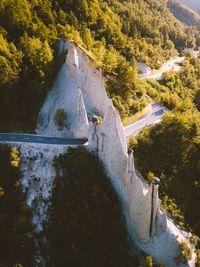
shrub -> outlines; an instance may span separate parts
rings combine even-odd
[[[57,109],[55,114],[54,119],[55,123],[59,129],[61,129],[66,125],[67,115],[67,113],[63,110],[65,109]]]
[[[152,256],[147,256],[145,260],[145,267],[153,267],[153,260]]]
[[[165,195],[162,200],[162,203],[163,205],[171,215],[172,217],[178,221],[178,222],[183,224],[184,222],[184,217],[181,211],[178,207],[174,200],[170,198],[168,197],[170,196]]]
[[[164,264],[161,262],[156,262],[153,258],[152,256],[146,256],[146,258],[144,264],[141,266],[148,267],[164,267]]]
[[[196,264],[195,265],[196,267],[200,267],[200,249],[197,249],[196,254]]]
[[[128,142],[128,147],[132,149],[134,149],[134,148],[137,144],[137,140],[135,136],[130,136]]]
[[[152,182],[155,176],[153,172],[149,171],[147,174],[147,180],[150,184]]]
[[[6,145],[2,144],[0,146],[0,158],[1,156],[0,167],[1,172],[0,179],[0,234],[1,238],[0,251],[0,266],[15,266],[19,267],[23,265],[24,266],[33,266],[33,257],[35,253],[35,247],[32,233],[33,227],[31,223],[32,213],[26,203],[25,195],[21,188],[20,183],[21,174],[20,169],[20,156],[19,152],[17,148],[11,148]]]
[[[177,258],[178,262],[185,263],[190,260],[191,260],[192,256],[192,250],[190,246],[185,242],[184,241],[180,243],[178,241],[179,249],[178,247]]]
[[[48,251],[50,258],[46,266],[96,266],[94,267],[111,266],[119,267],[123,266],[130,267],[138,266],[133,257],[129,252],[130,249],[126,231],[124,227],[120,203],[108,177],[106,175],[103,167],[96,156],[87,152],[84,148],[72,149],[69,148],[67,154],[55,159],[55,165],[56,175],[54,185],[47,229]]]

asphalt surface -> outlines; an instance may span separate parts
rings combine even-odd
[[[166,108],[161,105],[158,103],[153,102],[152,104],[151,102],[151,111],[142,118],[139,120],[129,125],[124,127],[124,131],[127,138],[128,137],[132,135],[136,136],[137,135],[141,132],[143,128],[157,123],[161,122],[162,117],[166,111]]]
[[[30,134],[8,133],[0,133],[0,143],[28,143],[47,144],[64,145],[71,146],[77,146],[84,145],[88,142],[88,138],[67,138],[55,137],[43,136],[34,134]],[[151,109],[149,113],[139,120],[129,125],[124,127],[125,136],[128,137],[132,135],[136,136],[137,135],[141,132],[143,128],[152,125],[161,121],[162,117],[166,111],[164,107],[157,103],[151,103]]]
[[[75,146],[79,145],[83,145],[87,143],[88,141],[88,139],[84,138],[69,138],[53,137],[43,136],[31,134],[25,134],[5,133],[0,133],[0,143],[19,143],[17,142],[24,143],[30,143],[47,144],[66,145],[75,145]]]
[[[154,79],[158,80],[161,79],[162,75],[166,72],[171,71],[169,70],[180,71],[181,67],[178,65],[180,64],[184,61],[185,57],[178,57],[174,59],[172,59],[163,64],[161,68],[159,70],[155,71],[151,71],[150,75],[145,73],[138,76],[142,79]]]

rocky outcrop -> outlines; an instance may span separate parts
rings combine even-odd
[[[176,235],[185,240],[184,234],[169,221],[165,213],[160,210],[160,201],[158,195],[158,185],[154,184],[148,185],[136,172],[134,165],[133,152],[127,153],[127,143],[120,117],[112,102],[108,97],[105,90],[102,74],[100,69],[94,67],[93,61],[86,55],[84,51],[72,42],[65,42],[61,41],[59,47],[60,53],[64,53],[66,57],[65,61],[55,81],[39,114],[37,132],[41,134],[56,135],[79,137],[88,137],[89,142],[88,149],[93,152],[97,153],[104,166],[121,201],[128,231],[132,240],[147,253],[164,262],[168,266],[175,266],[174,254],[177,250]],[[56,127],[54,117],[57,109],[64,109],[67,114],[67,122],[62,131]],[[165,251],[165,242],[174,249],[171,255]],[[155,248],[155,243],[159,248],[159,254]],[[99,120],[100,116],[102,121]]]

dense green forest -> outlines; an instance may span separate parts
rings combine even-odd
[[[27,266],[33,266],[33,257],[35,253],[35,250],[32,233],[33,229],[31,222],[32,215],[30,210],[27,206],[24,193],[22,191],[20,184],[21,173],[20,172],[20,155],[18,149],[14,147],[12,149],[6,145],[1,144],[0,147],[0,216],[0,235],[1,239],[0,248],[0,267]]]
[[[185,5],[181,4],[180,1],[176,0],[169,0],[168,2],[168,6],[173,14],[181,21],[187,25],[189,25],[193,26],[191,29],[191,31],[196,31],[196,29],[200,29],[200,17],[198,13],[196,13],[191,9]]]
[[[200,36],[195,15],[172,0],[170,5],[165,0],[56,0],[0,0],[0,131],[34,131],[37,115],[48,91],[58,71],[60,64],[55,55],[57,41],[61,38],[73,40],[89,52],[97,65],[103,69],[106,79],[106,90],[123,117],[128,116],[143,108],[147,101],[146,95],[166,106],[170,111],[164,116],[163,123],[144,130],[130,147],[134,149],[138,168],[148,180],[154,174],[161,178],[160,194],[166,207],[177,219],[182,221],[195,233],[200,234],[199,202],[200,198],[200,59],[187,55],[180,73],[172,72],[165,73],[160,81],[138,79],[137,70],[135,64],[136,60],[146,63],[153,68],[159,68],[164,61],[181,53],[185,47],[197,48],[200,44]],[[64,173],[57,172],[50,213],[50,218],[46,231],[49,244],[49,266],[111,266],[110,262],[115,263],[113,266],[138,266],[130,252],[130,246],[123,224],[119,202],[97,159],[83,150],[70,150],[67,155],[57,158],[54,165]],[[1,159],[0,164],[0,234],[1,238],[0,253],[0,266],[12,266],[19,263],[25,266],[32,266],[35,250],[32,236],[27,233],[32,233],[31,214],[25,203],[25,197],[19,186],[20,172],[20,156],[18,150],[1,145],[0,150]],[[182,10],[181,17],[176,12]],[[188,25],[184,25],[178,18]]]
[[[57,172],[55,180],[50,210],[50,218],[47,227],[47,238],[49,245],[48,252],[50,256],[48,266],[63,266],[91,267],[95,266],[100,267],[140,266],[131,254],[130,242],[128,239],[123,220],[120,203],[109,180],[106,176],[103,168],[99,162],[99,159],[82,148],[78,149],[69,149],[66,155],[61,156],[55,160],[55,165]]]
[[[80,0],[72,1],[58,0],[54,1],[46,0],[1,0],[0,5],[0,100],[0,129],[4,131],[19,130],[34,131],[38,112],[57,72],[59,63],[55,60],[54,54],[56,43],[59,38],[71,39],[93,53],[94,61],[108,73],[114,75],[115,79],[108,83],[108,91],[123,116],[130,115],[139,108],[132,100],[138,89],[137,75],[135,65],[135,60],[143,61],[153,67],[159,67],[162,62],[175,55],[186,46],[195,46],[200,44],[198,33],[184,26],[170,13],[165,0],[134,0],[130,1],[108,0]]]
[[[161,178],[161,195],[169,210],[176,215],[176,210],[173,210],[173,202],[177,203],[182,212],[178,212],[177,218],[183,220],[181,213],[185,215],[185,222],[190,228],[194,232],[199,235],[200,223],[199,211],[200,193],[200,126],[200,115],[199,110],[200,106],[200,93],[199,89],[200,81],[200,59],[196,59],[188,55],[183,65],[183,70],[179,73],[169,72],[164,74],[162,79],[159,83],[154,81],[148,81],[149,84],[148,93],[153,96],[158,101],[168,107],[169,111],[165,116],[162,123],[152,128],[148,128],[143,131],[132,146],[134,148],[138,167],[144,176],[148,178],[149,174],[153,173]],[[152,89],[152,85],[157,89]]]
[[[37,251],[40,238],[45,238],[46,242],[42,246],[42,252],[46,262],[47,266],[72,266],[76,267],[103,266],[107,267],[116,266],[137,267],[139,264],[135,254],[136,250],[131,244],[126,231],[122,214],[121,206],[116,194],[97,157],[89,153],[84,148],[73,149],[69,149],[67,153],[55,159],[56,177],[54,183],[53,195],[50,200],[49,219],[45,226],[44,234],[40,235],[34,234],[32,222],[32,213],[26,203],[25,196],[20,185],[21,174],[20,169],[21,159],[18,147],[10,147],[0,144],[0,234],[1,238],[0,251],[0,267],[18,267],[35,266],[35,262],[34,257]]]

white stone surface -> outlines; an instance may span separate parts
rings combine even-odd
[[[142,62],[136,62],[136,66],[140,72],[140,74],[144,75],[145,76],[146,75],[150,75],[151,73],[151,68],[149,66]]]
[[[181,70],[181,66],[180,65],[185,59],[185,57],[178,57],[171,59],[164,63],[159,70],[153,70],[147,72],[149,73],[142,73],[138,76],[142,79],[154,79],[159,80],[161,79],[163,74],[169,71],[173,71],[178,72]]]
[[[94,68],[88,56],[79,48],[74,45],[64,45],[62,41],[60,49],[66,49],[66,60],[58,74],[56,79],[38,116],[38,125],[36,130],[38,134],[55,136],[78,137],[86,137],[88,134],[88,125],[86,122],[88,117],[82,118],[87,115],[92,116],[93,114],[104,115],[105,108],[112,104],[109,98],[108,98],[104,89],[103,81],[100,70]],[[64,109],[67,114],[67,120],[64,130],[60,131],[53,120],[57,109]],[[77,110],[77,103],[84,105],[82,114],[80,114],[80,109]],[[80,126],[85,128],[79,131]],[[77,97],[78,94],[84,102]],[[87,109],[87,113],[83,111]],[[80,135],[76,136],[78,132]]]
[[[54,158],[62,153],[66,152],[66,147],[53,145],[31,144],[19,144],[21,155],[21,167],[22,177],[21,182],[23,190],[26,194],[27,202],[28,206],[33,210],[33,223],[35,226],[35,232],[40,233],[43,229],[43,225],[47,218],[48,210],[48,201],[50,197],[52,192],[52,188],[55,175],[55,171],[52,163]]]
[[[73,43],[68,42],[65,44],[62,40],[59,53],[63,53],[63,49],[67,50],[66,60],[57,76],[56,80],[48,95],[39,115],[39,121],[37,129],[37,133],[58,136],[74,136],[79,137],[86,136],[89,140],[89,144],[88,149],[96,152],[99,156],[104,166],[121,201],[128,231],[131,238],[137,245],[141,249],[150,254],[158,260],[162,260],[166,266],[173,267],[176,263],[174,257],[175,252],[177,249],[176,238],[185,240],[186,236],[172,223],[160,209],[160,202],[158,196],[158,186],[154,186],[154,191],[152,194],[152,186],[147,185],[139,176],[135,171],[133,157],[127,155],[127,145],[123,127],[118,112],[113,106],[112,102],[107,96],[104,86],[101,70],[94,68],[93,63],[83,51]],[[55,110],[63,108],[67,113],[68,117],[66,125],[63,131],[59,131],[54,122]],[[91,116],[97,116],[101,115],[103,119],[102,125],[91,121]],[[36,170],[39,161],[32,165],[30,170],[34,169]],[[54,172],[50,166],[46,172]],[[188,266],[195,266],[190,262]],[[29,201],[32,201],[31,194]]]

